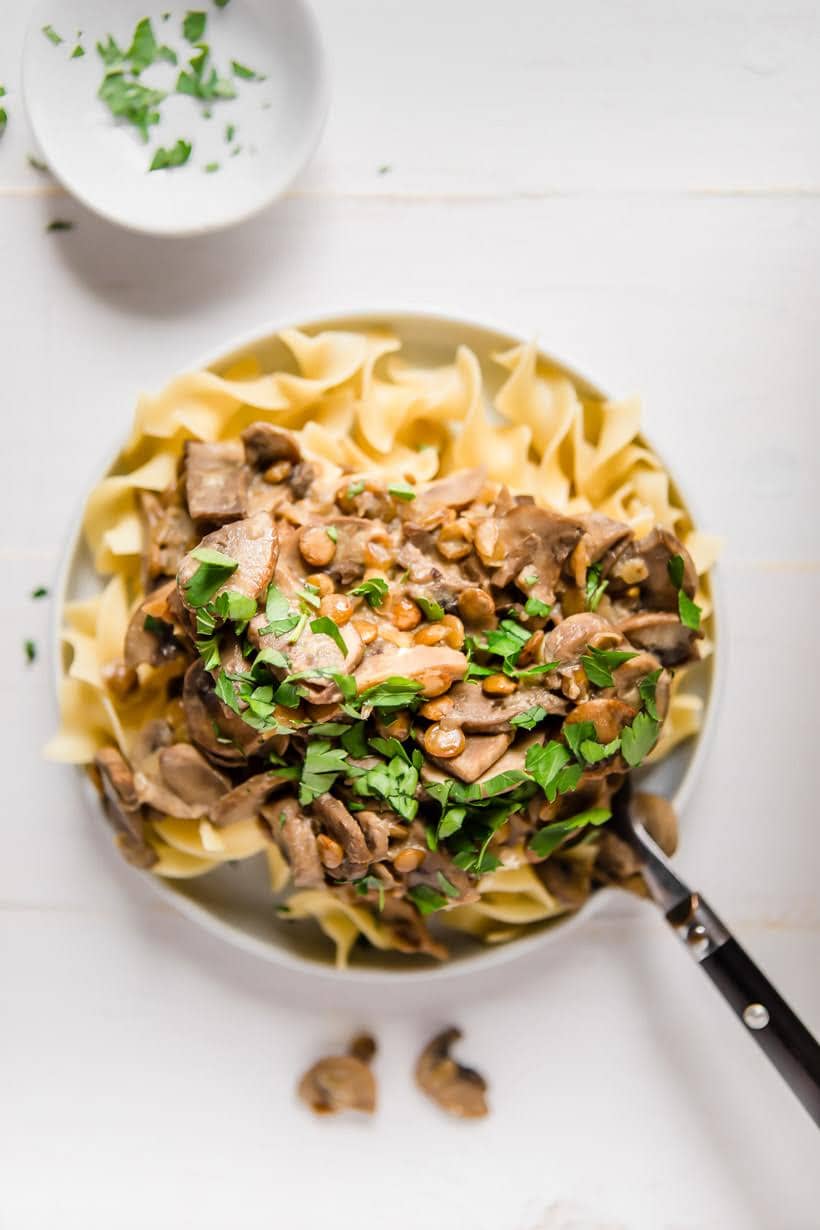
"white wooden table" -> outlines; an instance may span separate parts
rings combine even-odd
[[[820,266],[820,10],[813,0],[578,1],[316,0],[333,71],[334,112],[315,162],[286,200],[246,227],[215,238],[160,243],[119,232],[86,213],[25,162],[31,148],[19,92],[20,48],[29,5],[20,0],[0,8],[0,78],[8,87],[9,128],[0,145],[1,534],[3,833],[0,860],[0,1225],[4,1230],[258,1227],[513,1230],[811,1230],[820,1224],[815,1129],[694,966],[647,906],[625,900],[527,963],[423,993],[400,987],[388,999],[285,974],[234,952],[163,906],[111,852],[102,827],[82,806],[71,771],[41,763],[39,749],[55,722],[47,659],[23,665],[23,638],[47,645],[50,609],[27,594],[54,577],[66,526],[101,455],[125,430],[136,395],[224,338],[264,322],[342,307],[441,306],[531,333],[615,393],[642,392],[649,432],[689,487],[703,523],[729,539],[720,572],[728,662],[711,755],[685,815],[679,865],[710,897],[812,1028],[820,1030],[817,688],[820,679],[818,497]],[[381,1108],[373,1122],[314,1121],[294,1100],[294,1077],[308,1062],[364,1023],[379,1033]],[[464,1055],[491,1076],[493,1116],[478,1125],[451,1124],[418,1098],[408,1076],[413,1055],[434,1027],[456,1021],[467,1031]],[[45,233],[53,217],[75,220],[73,232]]]

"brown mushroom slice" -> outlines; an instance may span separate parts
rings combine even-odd
[[[245,513],[247,474],[244,464],[245,452],[240,441],[228,441],[212,443],[190,440],[185,445],[185,476],[186,498],[189,514],[196,521],[223,524],[242,518]]]
[[[676,613],[665,611],[644,611],[630,617],[618,624],[618,629],[632,644],[653,654],[665,666],[672,667],[688,661],[697,656],[695,641],[697,633],[683,624]]]
[[[448,953],[446,946],[432,935],[414,905],[408,900],[392,895],[387,895],[380,913],[382,920],[390,925],[393,945],[398,951],[429,956],[440,961],[446,960]]]
[[[188,669],[184,678],[182,698],[187,731],[190,738],[211,761],[228,766],[245,762],[249,756],[262,752],[266,747],[276,751],[279,741],[279,736],[255,730],[215,695],[213,678],[200,659],[196,659]]]
[[[590,721],[594,727],[596,741],[606,745],[619,737],[622,729],[636,717],[637,709],[614,697],[598,697],[582,703],[575,707],[565,720],[564,726]]]
[[[583,586],[588,568],[602,560],[604,556],[624,548],[633,535],[632,530],[625,524],[614,520],[598,512],[580,514],[578,520],[583,527],[583,534],[573,554],[573,575],[578,586]]]
[[[214,550],[238,562],[238,567],[215,593],[214,598],[225,591],[235,591],[253,599],[258,603],[264,601],[268,586],[273,577],[278,557],[278,541],[273,519],[269,513],[261,512],[243,520],[236,520],[205,536],[199,544],[199,548]],[[186,589],[201,563],[190,552],[180,566],[177,579],[180,598],[189,611],[195,609],[186,597]]]
[[[438,602],[448,611],[455,611],[460,593],[469,588],[487,588],[488,574],[477,555],[472,554],[458,563],[447,562],[437,550],[436,541],[437,532],[432,532],[410,525],[405,528],[405,539],[398,552],[397,561],[409,574],[404,588],[411,598],[421,597]]]
[[[185,554],[192,549],[198,538],[195,528],[174,487],[168,492],[158,495],[154,492],[142,491],[138,492],[138,501],[144,525],[143,568],[146,581],[150,583],[162,576],[174,577]]]
[[[483,467],[461,469],[450,475],[433,481],[421,488],[407,512],[414,520],[418,520],[441,506],[458,509],[468,506],[478,499],[487,481],[487,470]]]
[[[450,1048],[463,1036],[459,1029],[449,1028],[436,1035],[423,1050],[416,1065],[415,1072],[416,1081],[421,1090],[445,1112],[458,1118],[480,1118],[488,1113],[486,1098],[487,1083],[478,1072],[459,1063],[450,1056]]]
[[[463,678],[467,668],[467,660],[464,654],[444,646],[421,646],[417,645],[366,656],[353,674],[360,693],[393,677],[409,678],[418,681],[426,675],[439,675],[446,681],[455,681]]]
[[[189,805],[205,808],[202,814],[208,813],[230,789],[230,780],[215,769],[195,747],[186,743],[178,743],[161,749],[158,754],[159,768],[164,784]]]
[[[363,834],[368,847],[371,862],[377,862],[387,857],[391,828],[391,822],[387,817],[368,810],[363,810],[356,813],[356,820]]]
[[[375,1041],[368,1035],[360,1035],[352,1041],[348,1055],[326,1057],[313,1064],[302,1077],[298,1086],[299,1097],[317,1114],[330,1114],[348,1110],[371,1114],[376,1109],[376,1081],[368,1064],[376,1052]]]
[[[293,883],[296,888],[318,887],[325,883],[324,870],[317,851],[316,837],[311,820],[305,815],[295,798],[286,798],[261,806],[260,812],[267,823],[276,842],[281,847],[291,869]]]
[[[557,662],[561,667],[576,662],[587,649],[590,643],[595,643],[601,638],[610,638],[612,643],[602,647],[610,648],[620,643],[622,637],[616,628],[602,616],[594,613],[585,612],[569,616],[547,633],[541,646],[540,655],[541,662]]]
[[[678,595],[668,570],[669,561],[678,554],[684,560],[683,589],[690,598],[694,595],[697,582],[697,573],[690,555],[675,535],[666,529],[655,528],[643,539],[630,543],[618,556],[609,573],[609,592],[616,595],[635,585],[639,587],[642,604],[654,609],[675,612],[678,608]]]
[[[504,554],[504,562],[493,572],[493,585],[503,588],[526,571],[519,584],[523,592],[546,603],[554,603],[555,591],[565,563],[581,537],[584,529],[580,522],[532,504],[517,504],[499,523],[499,545]],[[534,575],[538,579],[530,583]]]
[[[467,734],[491,734],[511,730],[511,719],[537,705],[543,707],[547,714],[561,715],[567,713],[568,703],[564,698],[538,685],[520,687],[509,696],[491,697],[483,691],[480,682],[467,681],[455,684],[447,694],[453,703],[447,714],[448,723],[460,726]]]
[[[326,524],[334,527],[336,534],[336,548],[332,562],[328,564],[326,571],[339,586],[346,587],[353,584],[361,578],[368,564],[366,549],[369,542],[377,535],[381,542],[387,532],[382,523],[365,518],[350,516],[327,517]]]
[[[99,773],[106,813],[115,828],[129,833],[138,840],[142,840],[143,828],[141,802],[136,789],[132,770],[118,749],[113,747],[103,747],[97,753],[93,762]]]
[[[464,782],[474,783],[492,768],[506,752],[514,737],[511,732],[485,735],[473,735],[466,738],[464,750],[457,756],[446,759],[431,757],[434,763],[438,764],[448,773]]]
[[[296,463],[302,459],[298,440],[293,432],[265,421],[257,421],[250,424],[241,434],[244,456],[247,464],[255,469],[262,470],[280,461]]]
[[[314,800],[313,810],[320,817],[324,827],[341,845],[350,864],[361,867],[367,866],[371,860],[371,854],[361,829],[343,802],[327,792]]]
[[[633,658],[617,667],[611,672],[617,698],[637,709],[642,708],[644,703],[638,687],[646,678],[660,669],[661,672],[655,684],[655,706],[659,719],[663,722],[669,707],[671,677],[668,671],[661,668],[658,659],[648,652],[640,652]]]
[[[173,635],[173,614],[168,605],[168,601],[176,588],[176,581],[171,580],[154,590],[140,602],[129,621],[124,642],[124,662],[126,667],[134,667],[143,663],[158,666],[178,655],[181,650]]]
[[[223,795],[209,812],[209,819],[214,826],[223,827],[245,820],[251,819],[260,813],[263,806],[277,790],[292,784],[289,777],[282,777],[275,770],[253,775]]]

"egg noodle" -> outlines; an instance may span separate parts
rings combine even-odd
[[[175,482],[185,441],[234,440],[250,422],[267,421],[296,431],[305,457],[322,463],[328,473],[422,482],[468,467],[483,466],[489,478],[569,516],[594,510],[627,524],[638,538],[658,526],[675,533],[691,554],[699,577],[697,596],[706,635],[700,643],[701,658],[709,654],[710,596],[707,573],[716,555],[716,540],[694,529],[661,463],[639,436],[640,410],[638,400],[608,401],[584,395],[567,376],[551,373],[533,344],[520,344],[493,357],[506,375],[491,407],[476,354],[462,345],[446,367],[417,367],[402,359],[399,339],[385,332],[326,331],[314,336],[288,329],[279,335],[294,357],[293,371],[264,372],[255,360],[246,357],[220,375],[205,370],[175,377],[160,394],[139,399],[129,440],[109,475],[90,493],[82,524],[96,570],[106,581],[99,595],[65,606],[66,667],[60,686],[61,728],[46,751],[57,760],[90,766],[100,748],[113,745],[127,758],[140,728],[165,712],[167,672],[141,667],[139,695],[121,700],[106,684],[103,670],[120,658],[129,617],[143,595],[140,565],[144,530],[135,495],[139,490],[160,493]],[[151,821],[149,840],[158,858],[150,872],[170,879],[203,875],[231,859],[266,858],[273,894],[287,892],[290,869],[281,852],[255,819],[220,828],[205,820],[166,816]],[[488,942],[507,940],[531,924],[568,912],[567,903],[549,889],[527,861],[513,857],[478,881],[479,900],[440,912],[439,921]],[[341,900],[328,888],[296,890],[286,899],[289,919],[313,918],[336,946],[338,963],[343,965],[360,934],[379,949],[395,947],[392,927],[371,908]],[[651,759],[659,759],[700,728],[702,701],[687,685],[688,667],[675,672],[667,717]],[[595,860],[595,833],[564,855],[568,867]]]

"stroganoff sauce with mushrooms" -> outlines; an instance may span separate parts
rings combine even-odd
[[[567,909],[575,909],[618,863],[603,836],[613,793],[624,775],[652,751],[666,716],[672,671],[697,656],[696,571],[680,540],[662,527],[637,540],[629,527],[595,512],[572,517],[548,510],[473,468],[422,485],[348,475],[307,452],[296,434],[267,422],[255,422],[233,441],[186,443],[177,482],[162,494],[142,491],[144,597],[131,618],[120,660],[107,668],[106,684],[124,702],[160,685],[166,697],[165,716],[145,723],[126,758],[112,746],[98,751],[95,768],[120,849],[131,863],[154,866],[168,824],[196,821],[204,848],[229,830],[268,855],[295,892],[289,904],[295,918],[316,912],[308,901],[317,890],[372,922],[358,927],[403,952],[447,956],[435,923],[478,901],[478,885],[498,869],[530,868]]]

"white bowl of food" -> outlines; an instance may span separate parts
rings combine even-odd
[[[91,494],[69,546],[61,589],[59,686],[63,723],[49,753],[85,766],[98,787],[88,797],[136,872],[188,915],[232,943],[275,962],[343,977],[431,977],[480,969],[546,941],[597,906],[609,885],[636,886],[634,870],[606,826],[609,800],[628,771],[641,789],[680,805],[695,772],[714,687],[714,616],[709,576],[715,541],[698,531],[678,486],[640,432],[637,403],[613,401],[536,346],[494,328],[433,313],[379,311],[312,320],[288,329],[270,328],[231,344],[139,402],[131,435]],[[673,842],[668,805],[647,803],[664,842]]]
[[[55,177],[82,203],[106,219],[136,231],[166,236],[199,234],[227,227],[252,216],[281,195],[304,167],[318,143],[327,115],[329,92],[325,61],[317,24],[306,0],[225,0],[193,10],[180,6],[148,15],[139,0],[40,0],[32,14],[24,48],[23,81],[26,110],[41,153]]]

